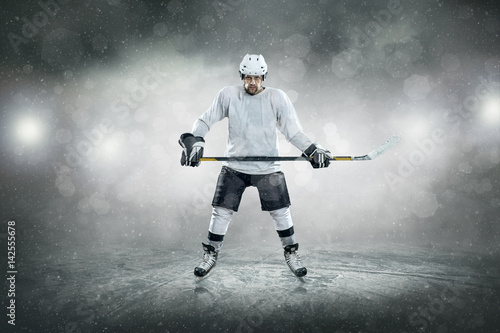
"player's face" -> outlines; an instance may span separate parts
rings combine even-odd
[[[245,75],[243,79],[244,85],[244,87],[247,92],[248,93],[252,95],[258,94],[262,89],[262,76],[257,76]]]

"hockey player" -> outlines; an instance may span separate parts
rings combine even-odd
[[[278,89],[262,86],[268,72],[264,56],[255,54],[246,54],[241,62],[239,71],[243,86],[228,86],[219,91],[210,107],[195,121],[191,133],[185,133],[181,135],[179,142],[183,149],[181,160],[181,165],[194,167],[199,165],[204,150],[205,136],[213,124],[228,117],[228,135],[225,156],[279,156],[277,129],[310,160],[313,168],[328,167],[332,156],[330,152],[308,138],[304,133],[293,105],[285,93]],[[307,274],[307,269],[301,264],[290,211],[290,201],[284,175],[278,162],[257,162],[229,161],[224,163],[218,179],[212,204],[213,208],[209,227],[207,243],[202,243],[204,253],[202,262],[194,269],[194,274],[200,277],[205,276],[216,264],[219,252],[233,214],[237,212],[243,192],[248,185],[257,187],[261,204],[261,209],[269,212],[281,241],[286,262],[296,276],[301,277]]]

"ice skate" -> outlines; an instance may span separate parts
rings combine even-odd
[[[203,257],[203,261],[194,269],[194,272],[195,276],[200,277],[205,277],[211,270],[216,264],[217,259],[218,255],[218,251],[217,250],[216,252],[214,247],[208,244],[202,243],[204,251]]]
[[[298,243],[291,245],[287,245],[284,249],[284,253],[285,259],[289,267],[294,274],[299,278],[301,278],[307,274],[307,270],[306,268],[302,266],[299,255],[297,252],[298,248]]]

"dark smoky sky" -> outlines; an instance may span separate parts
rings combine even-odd
[[[206,236],[211,209],[210,204],[220,164],[209,161],[194,169],[180,167],[178,138],[210,104],[217,91],[224,86],[240,84],[237,69],[244,53],[262,53],[269,64],[267,85],[284,90],[293,101],[306,133],[337,155],[362,155],[374,149],[395,133],[403,138],[397,147],[373,162],[335,162],[326,170],[313,170],[308,163],[286,162],[283,166],[292,200],[292,213],[299,241],[317,245],[339,241],[412,242],[468,248],[498,249],[500,200],[500,21],[497,1],[249,1],[230,0],[202,1],[167,1],[109,0],[93,1],[44,0],[38,1],[5,1],[0,4],[2,17],[0,67],[1,147],[1,221],[18,220],[21,243],[109,241],[142,242],[195,246]],[[261,212],[256,190],[250,187],[245,194],[239,213],[235,215],[226,240],[237,242],[277,241],[268,213]],[[226,121],[216,124],[206,138],[205,156],[224,154]],[[281,155],[297,155],[301,152],[282,139]]]

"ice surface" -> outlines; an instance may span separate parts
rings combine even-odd
[[[326,247],[304,245],[301,249],[302,261],[309,270],[304,283],[294,277],[285,263],[282,250],[277,246],[261,246],[251,249],[230,245],[224,248],[215,267],[208,277],[196,283],[193,269],[201,258],[201,246],[191,249],[150,246],[131,247],[112,244],[82,248],[70,247],[50,248],[50,256],[42,255],[23,260],[18,286],[19,292],[17,299],[19,325],[40,332],[52,332],[72,328],[87,332],[110,331],[133,332],[193,332],[202,330],[240,332],[258,331],[275,332],[392,332],[425,330],[430,331],[454,331],[489,332],[499,324],[496,306],[500,280],[499,268],[491,264],[499,259],[489,255],[475,255],[465,252],[453,252],[443,249],[395,245],[364,246],[344,243]]]

